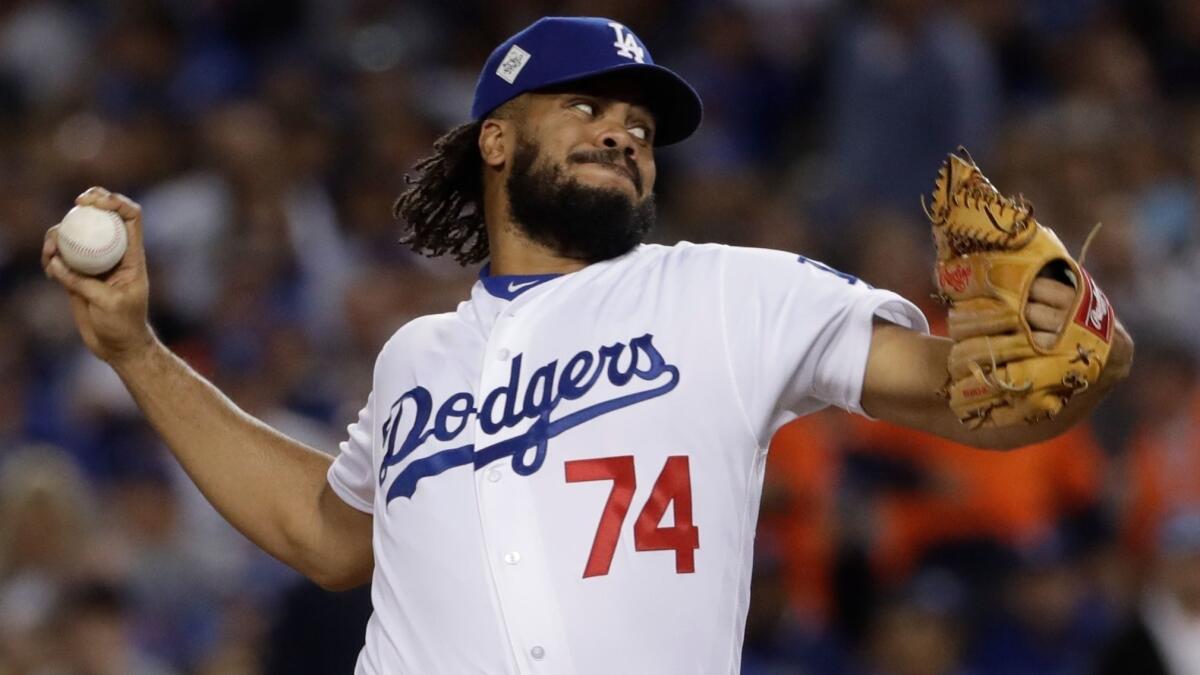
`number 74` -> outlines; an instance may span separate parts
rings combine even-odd
[[[692,504],[689,457],[680,455],[669,457],[634,525],[634,542],[636,551],[675,550],[676,573],[694,573],[694,551],[699,548],[698,528],[692,523]],[[584,578],[608,574],[623,523],[630,507],[636,486],[634,456],[627,456],[565,461],[566,482],[579,482],[611,480],[613,485],[602,514],[584,572]],[[667,508],[674,503],[674,526],[659,527]]]

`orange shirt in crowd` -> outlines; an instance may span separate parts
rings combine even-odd
[[[904,578],[923,552],[936,543],[964,537],[984,535],[1015,543],[1049,530],[1061,517],[1098,501],[1105,460],[1089,426],[1082,423],[1056,439],[1017,450],[1004,452],[975,449],[902,427],[855,418],[851,447],[911,462],[929,478],[930,488],[903,494],[887,493],[876,504],[878,534],[873,559],[883,579],[896,580]]]
[[[975,449],[912,430],[836,412],[825,412],[797,419],[782,427],[770,442],[758,536],[764,554],[778,556],[793,607],[803,615],[820,621],[828,615],[837,531],[836,497],[841,479],[842,449],[853,448],[911,462],[933,478],[934,489],[907,494],[884,493],[875,503],[876,527],[873,561],[883,580],[903,580],[923,552],[938,543],[968,536],[984,535],[1015,543],[1048,530],[1065,515],[1095,503],[1099,499],[1105,459],[1088,424],[1082,424],[1056,439],[1015,451],[1001,452]],[[1192,472],[1200,491],[1200,472]],[[1200,467],[1200,444],[1195,457]]]
[[[1130,489],[1123,534],[1124,543],[1141,559],[1148,560],[1154,555],[1159,527],[1165,517],[1177,512],[1200,511],[1200,394],[1195,402],[1172,418],[1141,427],[1134,435],[1131,445],[1129,480]]]
[[[797,419],[783,426],[771,440],[764,483],[764,497],[759,524],[758,539],[764,554],[778,556],[792,607],[804,617],[819,622],[828,617],[835,536],[835,502],[839,470],[834,413],[823,412]]]

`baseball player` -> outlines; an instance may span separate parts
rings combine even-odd
[[[53,231],[47,237],[43,263],[70,294],[75,319],[86,345],[114,368],[185,469],[223,516],[264,549],[331,590],[373,581],[373,611],[356,671],[360,675],[503,673],[727,673],[738,672],[766,447],[774,431],[793,418],[832,405],[983,447],[1012,448],[1056,435],[1085,414],[1128,369],[1132,345],[1119,326],[1103,373],[1051,420],[1009,426],[947,404],[947,364],[956,345],[1006,323],[998,313],[952,340],[929,337],[924,316],[907,300],[796,254],[714,245],[642,245],[654,219],[655,149],[692,135],[701,120],[701,101],[685,80],[659,64],[628,26],[602,18],[543,18],[501,44],[482,67],[469,123],[448,132],[416,169],[395,209],[408,226],[404,241],[419,251],[483,265],[478,284],[454,312],[422,317],[400,328],[377,356],[372,391],[335,459],[293,441],[245,414],[162,345],[147,325],[147,282],[139,207],[124,196],[92,187],[76,201],[119,212],[129,228],[132,247],[118,269],[102,280],[71,273],[57,257]],[[1042,277],[1030,287],[1025,313],[1034,343],[1053,343],[1080,295],[1070,284]],[[983,374],[1017,390],[993,363]],[[934,204],[936,215],[953,218],[948,206]]]

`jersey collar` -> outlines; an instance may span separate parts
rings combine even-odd
[[[490,261],[480,271],[479,278],[486,291],[493,296],[505,300],[512,300],[528,290],[538,286],[547,281],[561,276],[561,274],[523,275],[500,275],[494,276],[490,275]]]

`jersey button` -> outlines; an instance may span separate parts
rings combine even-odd
[[[497,358],[502,361],[504,361],[508,359],[510,355],[509,349],[501,348],[497,353]]]
[[[487,472],[487,478],[489,481],[494,483],[500,481],[502,477],[502,474],[499,469],[493,468]]]
[[[545,655],[545,650],[540,646],[534,646],[530,651],[532,658],[539,661],[543,659]]]
[[[520,553],[515,551],[513,551],[505,554],[503,558],[504,562],[509,565],[515,565],[519,563],[521,558]]]

